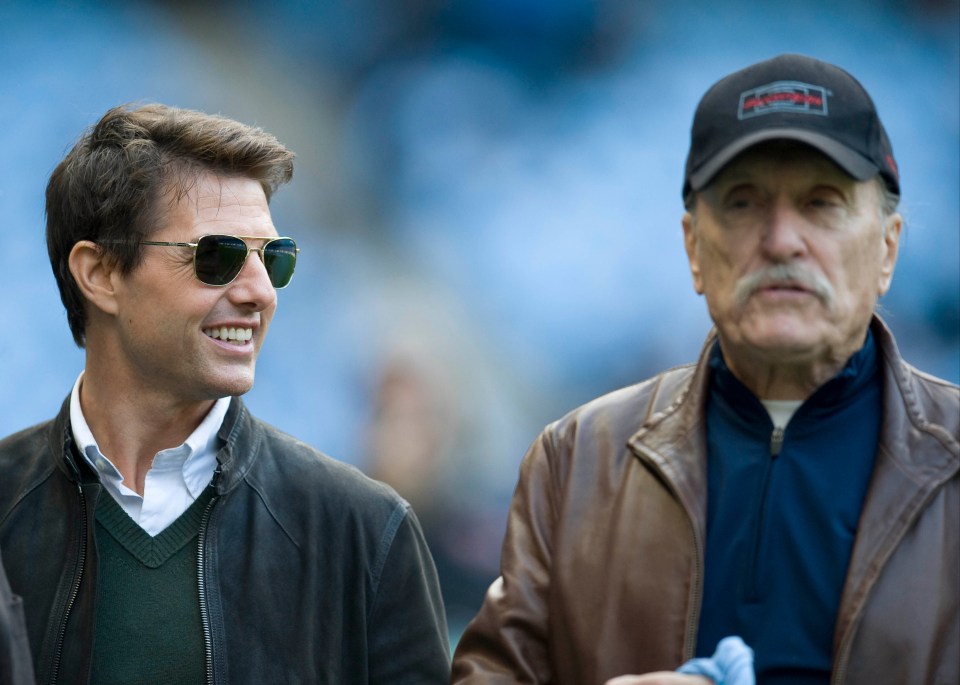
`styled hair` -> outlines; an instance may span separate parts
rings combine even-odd
[[[274,191],[292,178],[294,153],[265,131],[219,116],[157,104],[123,105],[108,110],[94,126],[85,132],[52,173],[46,189],[46,236],[49,257],[74,340],[81,349],[85,345],[86,303],[69,269],[69,255],[76,242],[89,239],[115,261],[122,273],[129,273],[141,263],[143,247],[139,242],[159,228],[164,216],[163,198],[180,199],[189,192],[204,172],[253,179],[261,184],[268,203]]]

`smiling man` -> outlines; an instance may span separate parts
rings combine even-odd
[[[704,94],[694,118],[684,186],[683,234],[695,291],[704,296],[715,326],[697,362],[593,401],[546,428],[525,457],[510,515],[499,577],[457,647],[452,682],[641,685],[724,682],[728,685],[960,683],[960,477],[960,393],[956,386],[919,372],[901,359],[892,335],[874,309],[891,284],[902,227],[899,178],[890,144],[870,96],[850,74],[830,64],[799,55],[782,55],[729,75]]]
[[[387,488],[251,416],[239,397],[253,387],[257,358],[277,307],[278,291],[290,284],[299,254],[295,239],[277,234],[268,205],[272,193],[292,176],[293,154],[266,132],[220,117],[158,105],[111,109],[74,147],[54,171],[47,187],[47,243],[74,340],[86,351],[85,367],[56,419],[0,441],[0,546],[13,594],[21,596],[36,677],[39,683],[443,683],[449,674],[447,634],[436,574],[418,523],[408,504]]]

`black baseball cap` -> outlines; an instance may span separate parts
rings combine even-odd
[[[705,187],[722,168],[741,152],[760,142],[775,139],[795,140],[810,145],[826,155],[855,179],[865,182],[879,173],[889,190],[899,196],[899,176],[891,145],[872,100],[861,84],[851,74],[836,66],[804,55],[784,54],[747,67],[720,80],[705,93],[696,110],[691,131],[691,145],[686,164],[683,196]]]

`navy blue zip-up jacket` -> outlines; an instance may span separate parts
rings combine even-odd
[[[710,656],[721,638],[737,634],[754,649],[757,681],[764,685],[825,685],[829,683],[833,656],[833,631],[859,519],[876,456],[882,412],[882,390],[873,335],[869,332],[865,344],[835,377],[822,386],[802,404],[780,436],[762,404],[727,368],[717,342],[711,354],[712,380],[706,406],[708,486],[703,600],[697,642],[697,656]]]

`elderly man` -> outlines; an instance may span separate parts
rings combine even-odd
[[[293,154],[267,132],[221,117],[159,105],[111,109],[80,140],[52,173],[47,189],[47,244],[73,338],[86,351],[85,366],[56,418],[0,441],[0,542],[12,592],[21,595],[38,683],[443,683],[449,676],[449,650],[436,573],[413,511],[391,490],[253,417],[239,398],[253,386],[256,361],[277,306],[277,290],[290,284],[300,251],[292,238],[277,235],[268,204],[273,192],[292,177]]]
[[[891,333],[873,310],[891,284],[901,232],[898,173],[892,150],[869,95],[849,73],[805,56],[781,55],[725,77],[706,92],[695,114],[683,193],[687,210],[681,222],[692,278],[716,325],[697,362],[593,401],[546,428],[525,457],[503,547],[502,572],[458,646],[453,667],[455,683],[649,684],[662,683],[752,682],[754,673],[731,675],[729,648],[740,666],[753,655],[757,683],[915,684],[960,682],[960,619],[958,530],[960,518],[960,394],[958,387],[915,370],[901,358]]]

